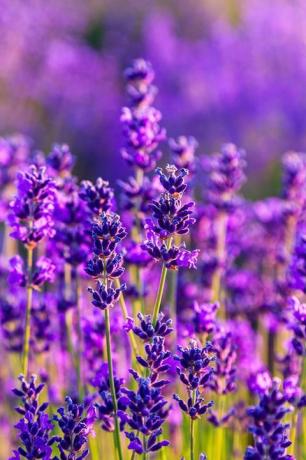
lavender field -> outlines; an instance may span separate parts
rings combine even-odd
[[[306,5],[301,1],[221,1],[109,2],[83,1],[0,0],[1,49],[0,88],[0,347],[2,363],[0,369],[0,460],[11,460],[206,460],[306,460],[306,152],[305,86],[306,76]]]

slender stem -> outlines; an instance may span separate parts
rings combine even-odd
[[[156,324],[160,309],[161,305],[162,298],[164,290],[167,272],[167,268],[163,263],[160,279],[157,295],[156,300],[154,305],[152,321],[154,325]]]
[[[216,427],[215,452],[215,456],[213,457],[217,460],[222,460],[223,458],[223,441],[224,429],[222,425],[218,426],[220,427]],[[219,419],[221,419],[223,415],[224,407],[224,399],[223,395],[219,395]]]
[[[220,294],[222,277],[224,268],[223,267],[225,259],[226,244],[227,222],[228,221],[226,213],[221,212],[217,218],[216,227],[216,235],[217,239],[216,248],[216,254],[218,261],[218,267],[215,272],[213,277],[212,284],[212,301],[216,301],[220,300]]]
[[[147,460],[146,444],[146,437],[147,436],[143,435],[143,445],[144,449],[143,456],[143,460]]]
[[[33,294],[32,281],[33,255],[33,248],[27,248],[27,265],[28,275],[27,296],[26,311],[25,326],[23,347],[22,360],[22,371],[25,378],[27,378],[28,371],[29,353],[30,331],[31,310],[32,306],[32,298]]]
[[[173,345],[176,350],[177,340],[177,311],[176,313],[177,305],[177,295],[178,275],[178,271],[176,270],[172,270],[170,274],[169,287],[169,295],[170,313],[171,315],[174,332],[173,341]]]
[[[119,301],[123,316],[125,320],[127,319],[128,315],[128,313],[124,297],[122,291],[120,294]],[[139,355],[137,344],[134,336],[133,335],[132,331],[129,331],[128,335],[129,337],[130,343],[135,356]],[[115,284],[116,288],[119,288],[120,286],[120,281],[117,277],[115,280]]]
[[[190,418],[190,460],[194,460],[194,419]]]
[[[194,423],[194,419],[190,418],[190,460],[194,460],[194,434],[195,428]],[[193,390],[191,395],[192,399],[192,404],[194,405],[196,401],[196,394],[197,390]]]
[[[84,391],[82,379],[82,344],[83,340],[82,339],[81,316],[81,307],[80,303],[81,299],[81,290],[78,275],[76,272],[76,302],[77,332],[77,338],[78,340],[76,354],[76,358],[75,363],[76,361],[77,383],[78,389],[79,399],[82,400]]]
[[[105,320],[106,338],[107,352],[109,375],[109,381],[112,398],[114,410],[114,419],[115,423],[114,440],[115,448],[118,452],[119,460],[123,460],[122,447],[121,449],[120,431],[119,422],[117,412],[117,403],[115,387],[114,381],[113,368],[111,347],[110,326],[110,321],[109,310],[107,307],[105,310]]]

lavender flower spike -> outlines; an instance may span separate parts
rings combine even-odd
[[[22,443],[21,447],[14,451],[14,456],[9,460],[19,460],[23,458],[30,460],[40,459],[45,460],[51,460],[52,456],[52,450],[51,445],[55,442],[55,437],[50,436],[53,426],[49,417],[46,411],[48,403],[39,404],[38,398],[45,385],[43,384],[36,385],[36,376],[31,376],[28,383],[22,375],[19,377],[20,383],[20,388],[13,390],[14,394],[20,398],[22,402],[21,406],[17,407],[16,410],[22,417],[19,422],[15,425],[19,432],[19,436]]]
[[[87,445],[88,441],[88,437],[91,433],[93,423],[96,417],[94,409],[91,405],[86,411],[83,405],[74,403],[70,397],[66,397],[66,408],[62,407],[58,409],[58,415],[54,415],[54,420],[58,423],[59,427],[63,434],[62,436],[56,436],[55,438],[60,454],[60,460],[80,460],[86,458],[89,452]],[[59,460],[57,456],[52,460]]]
[[[286,397],[281,388],[281,381],[275,378],[271,386],[260,396],[260,400],[257,406],[249,408],[248,413],[252,420],[249,430],[254,435],[255,446],[247,448],[244,458],[246,460],[255,460],[272,458],[276,460],[295,460],[292,456],[286,454],[287,449],[291,444],[287,434],[290,424],[286,423],[282,423],[282,420],[288,412],[292,410],[290,406],[286,406]]]

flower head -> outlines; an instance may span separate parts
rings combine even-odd
[[[37,243],[47,236],[51,237],[55,234],[53,217],[55,194],[55,184],[50,178],[46,176],[44,168],[38,168],[32,164],[26,172],[20,172],[17,176],[17,194],[10,206],[11,211],[8,217],[8,221],[13,230],[11,234],[12,237],[19,240],[29,247],[35,247]]]
[[[113,189],[109,186],[109,182],[104,180],[99,177],[94,184],[88,180],[81,182],[80,191],[79,193],[81,198],[86,202],[89,208],[94,214],[98,215],[102,212],[106,212],[113,207],[114,195]]]
[[[91,432],[93,423],[95,419],[95,415],[94,408],[91,406],[86,410],[84,406],[81,404],[74,403],[70,397],[66,397],[66,406],[62,407],[57,410],[58,415],[54,415],[54,420],[57,422],[59,427],[62,432],[62,436],[57,436],[55,438],[60,454],[60,460],[81,460],[87,457],[89,451],[87,446],[88,442],[88,437]]]

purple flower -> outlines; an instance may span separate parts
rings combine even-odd
[[[48,258],[43,256],[38,259],[35,266],[31,279],[29,279],[28,275],[25,271],[24,262],[22,258],[17,255],[10,259],[10,264],[11,268],[9,272],[8,280],[11,285],[19,286],[24,287],[29,284],[35,289],[41,288],[43,284],[47,282],[51,282],[54,280],[55,272],[56,267],[52,261]]]
[[[152,213],[153,220],[150,224],[154,233],[160,236],[160,238],[165,239],[176,234],[182,235],[189,233],[189,227],[196,221],[192,216],[191,208],[195,205],[192,201],[182,205],[181,196],[185,189],[184,184],[179,181],[180,184],[177,189],[169,184],[173,182],[169,179],[173,177],[174,183],[177,178],[181,179],[185,176],[180,175],[180,171],[177,176],[177,169],[172,166],[168,166],[167,169],[168,176],[164,175],[163,173],[159,172],[161,182],[165,188],[165,192],[161,194],[159,200],[154,200],[150,206]]]
[[[306,303],[300,302],[298,298],[294,297],[291,300],[291,308],[293,316],[290,326],[293,332],[294,336],[292,340],[292,344],[295,351],[299,356],[306,356]]]
[[[56,436],[55,438],[60,454],[60,460],[81,460],[87,457],[89,452],[88,445],[88,437],[91,433],[93,423],[95,419],[95,412],[92,406],[86,409],[83,405],[74,403],[70,397],[65,397],[66,407],[62,407],[57,410],[58,414],[53,417],[62,432],[62,436]],[[58,460],[58,456],[53,459]]]
[[[198,143],[195,138],[191,136],[189,137],[181,136],[176,139],[169,139],[169,146],[171,150],[174,164],[178,168],[184,168],[188,169],[191,173],[195,173],[195,152],[198,146]]]
[[[145,345],[145,351],[146,355],[145,357],[139,356],[136,357],[139,364],[143,367],[149,371],[150,379],[151,383],[154,387],[161,388],[170,382],[166,380],[158,380],[160,373],[168,372],[170,366],[168,361],[171,355],[170,352],[165,350],[165,341],[164,337],[154,336],[152,342]]]
[[[54,264],[49,258],[42,256],[37,260],[31,281],[31,285],[32,284],[34,288],[39,288],[47,282],[51,282],[54,280],[55,272],[56,268]]]
[[[54,210],[55,188],[55,184],[50,178],[46,177],[44,168],[38,168],[32,164],[26,173],[20,172],[17,176],[17,194],[10,206],[11,211],[8,217],[8,221],[13,230],[11,234],[12,237],[21,241],[28,247],[34,247],[45,237],[51,237],[55,234],[53,215]]]
[[[52,170],[54,176],[58,175],[62,177],[69,176],[72,170],[75,163],[75,157],[71,154],[69,146],[66,144],[54,144],[51,151],[48,155],[46,161],[47,166]]]
[[[89,213],[85,203],[79,198],[79,189],[73,177],[67,177],[59,187],[55,208],[54,216],[55,222],[55,234],[54,239],[49,243],[48,250],[51,256],[55,250],[59,257],[59,261],[63,258],[66,263],[76,267],[86,261],[90,245],[90,226],[88,221]]]
[[[236,389],[237,357],[237,348],[235,345],[231,332],[220,329],[214,336],[212,342],[212,350],[215,356],[215,367],[209,382],[209,387],[218,394],[223,395],[232,392]]]
[[[219,208],[225,211],[230,209],[233,205],[235,201],[235,195],[239,190],[245,180],[245,176],[243,170],[245,166],[244,153],[243,151],[237,149],[234,144],[224,144],[220,154],[213,155],[209,160],[209,176],[208,195],[210,202]]]
[[[283,182],[282,186],[283,198],[287,200],[292,201],[294,205],[298,206],[302,206],[305,201],[306,185],[306,155],[303,153],[292,152],[292,151],[285,154],[282,161],[283,169]]]
[[[213,400],[206,403],[203,397],[203,389],[208,386],[213,370],[211,366],[211,363],[213,359],[211,346],[208,342],[204,347],[199,346],[195,340],[190,341],[189,347],[184,348],[180,346],[177,347],[181,355],[176,355],[175,358],[179,363],[177,371],[180,380],[186,388],[187,392],[187,398],[186,402],[176,394],[174,395],[174,399],[178,402],[181,409],[193,419],[196,419],[204,415],[213,404]]]
[[[260,395],[266,393],[272,386],[272,378],[268,370],[264,368],[260,369],[259,369],[255,372],[250,374],[248,381],[248,386],[251,392],[255,393]]]
[[[299,235],[297,239],[296,245],[290,268],[289,276],[290,278],[290,284],[293,288],[301,291],[306,294],[306,234],[304,233]]]
[[[97,388],[99,400],[94,404],[97,410],[97,415],[102,427],[106,431],[114,431],[114,406],[109,383],[109,373],[107,365],[103,365],[96,374],[95,378],[91,382],[93,386]],[[124,427],[125,417],[121,415],[125,411],[129,401],[127,397],[122,392],[122,388],[124,381],[114,376],[114,382],[117,404],[119,413],[117,414],[122,416],[120,426],[122,431]]]
[[[113,207],[114,203],[114,194],[113,189],[109,186],[109,182],[104,180],[99,177],[94,184],[90,180],[82,181],[81,183],[79,195],[87,204],[89,208],[94,214],[98,215],[102,212],[106,212]]]
[[[109,282],[107,286],[103,281],[98,281],[95,289],[89,287],[88,290],[92,295],[92,304],[99,309],[104,310],[107,308],[112,308],[118,300],[121,293],[123,291],[126,289],[126,285],[122,284],[119,288],[114,288],[112,282]]]
[[[123,263],[123,257],[118,248],[119,243],[125,238],[126,232],[121,223],[120,218],[117,214],[102,212],[92,224],[93,250],[95,254],[93,258],[89,261],[85,270],[89,275],[98,280],[95,290],[91,288],[87,289],[91,292],[93,299],[93,305],[103,310],[109,307],[112,308],[119,298],[120,294],[126,287],[125,283],[115,288],[112,280],[121,276],[124,272]]]
[[[164,313],[159,313],[156,323],[153,325],[152,319],[152,315],[145,315],[145,316],[138,312],[137,316],[139,320],[139,326],[135,325],[132,319],[129,329],[133,331],[136,336],[140,337],[144,341],[150,341],[156,337],[165,337],[169,335],[173,331],[172,324],[172,320],[165,318]]]
[[[16,285],[17,286],[24,287],[26,286],[28,281],[27,276],[25,272],[24,261],[19,255],[16,255],[9,260],[10,266],[9,274],[8,277],[8,281],[12,286]]]
[[[92,224],[92,235],[94,246],[94,252],[97,256],[105,258],[109,257],[117,248],[118,244],[126,237],[126,231],[122,225],[120,219],[119,215],[112,213],[107,214],[103,212]]]
[[[39,395],[44,387],[44,384],[36,385],[36,377],[33,375],[28,383],[23,376],[19,376],[20,387],[13,390],[14,394],[21,399],[22,403],[16,410],[22,417],[14,427],[18,430],[22,446],[14,452],[15,456],[11,459],[23,457],[30,460],[38,459],[51,460],[52,456],[52,450],[51,446],[56,439],[49,436],[53,427],[51,420],[46,412],[49,403],[39,404],[38,399]]]
[[[6,299],[0,299],[0,309],[1,331],[3,344],[6,350],[19,353],[22,351],[24,330],[24,322],[23,320],[25,308],[25,302],[23,297],[20,297],[14,293],[14,296],[7,295]]]
[[[147,171],[152,170],[155,166],[161,154],[156,150],[159,144],[165,137],[165,130],[160,127],[161,113],[151,105],[154,99],[156,93],[156,89],[152,84],[154,77],[154,73],[150,64],[143,60],[135,60],[131,68],[127,69],[126,76],[128,84],[127,91],[130,97],[132,104],[132,108],[124,107],[122,110],[121,121],[126,141],[127,147],[121,150],[122,157],[131,165]]]
[[[286,455],[286,450],[291,444],[287,434],[291,424],[283,424],[282,420],[291,409],[286,404],[287,399],[281,388],[281,382],[277,379],[273,379],[271,385],[264,393],[260,395],[260,399],[258,405],[248,408],[248,414],[252,421],[248,429],[253,435],[255,443],[255,447],[248,447],[244,457],[245,460],[255,460],[263,458],[273,458],[277,460],[285,460],[294,459],[290,456]]]
[[[154,233],[148,231],[147,234],[150,239],[145,240],[141,247],[148,252],[151,257],[157,261],[163,262],[165,266],[169,269],[176,270],[181,267],[181,268],[196,269],[197,260],[198,258],[199,250],[188,251],[185,247],[185,243],[180,244],[182,245],[177,246],[173,244],[168,248],[166,243],[158,238]]]
[[[130,67],[127,68],[124,73],[124,76],[127,82],[127,92],[130,98],[132,105],[139,109],[140,108],[147,107],[151,105],[154,100],[155,96],[157,92],[157,89],[152,83],[155,77],[154,71],[150,62],[146,61],[143,59],[135,59]]]
[[[120,180],[118,183],[122,191],[122,201],[121,205],[124,210],[133,210],[141,221],[145,218],[144,217],[148,212],[150,208],[150,204],[158,195],[160,191],[160,187],[159,182],[156,176],[152,180],[145,176],[144,176],[141,185],[134,177],[130,177],[125,181]]]
[[[210,303],[198,304],[197,301],[194,305],[194,318],[193,320],[195,328],[195,332],[199,334],[211,334],[215,332],[217,326],[216,323],[216,318],[217,312],[219,308],[219,303]]]
[[[125,433],[130,442],[128,448],[139,454],[144,453],[154,452],[159,450],[170,443],[166,440],[158,441],[158,437],[162,434],[162,426],[168,414],[167,401],[162,395],[160,389],[156,383],[152,382],[150,378],[142,378],[138,376],[136,377],[137,386],[137,390],[134,391],[126,389],[121,390],[128,398],[127,411],[125,418],[126,424],[135,431]],[[145,435],[140,438],[140,434]]]

